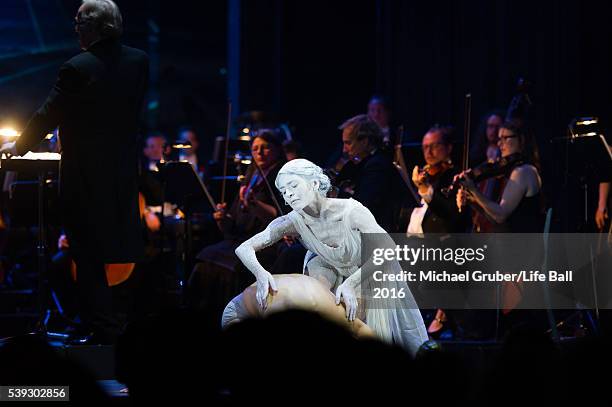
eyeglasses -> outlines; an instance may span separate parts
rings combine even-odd
[[[426,144],[422,145],[422,149],[423,151],[432,150],[436,150],[440,148],[440,147],[444,145],[444,143],[438,142],[434,142],[436,143]]]

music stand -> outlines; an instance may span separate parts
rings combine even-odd
[[[565,184],[567,185],[570,178],[574,179],[578,181],[583,191],[583,213],[582,224],[580,228],[583,232],[588,231],[589,220],[591,219],[589,212],[590,207],[589,200],[589,181],[601,174],[610,174],[612,171],[612,153],[604,135],[600,133],[598,128],[599,120],[595,117],[586,117],[573,120],[568,127],[568,135],[552,141],[566,141],[566,163]]]
[[[189,260],[192,254],[192,232],[191,217],[194,206],[203,200],[207,199],[215,211],[215,204],[210,194],[190,163],[185,161],[169,161],[164,163],[159,167],[164,181],[163,194],[164,198],[163,201],[176,205],[185,214],[185,224],[183,230],[183,239],[184,243],[181,248],[181,258],[179,270],[179,282],[183,295],[185,294],[186,283],[189,277]]]
[[[589,184],[591,179],[595,178],[599,174],[612,174],[612,152],[604,134],[599,131],[599,119],[595,117],[583,117],[574,119],[569,125],[567,136],[552,140],[554,141],[566,141],[566,165],[565,182],[567,186],[570,178],[577,179],[583,191],[583,215],[582,224],[578,231],[587,232],[591,217],[589,213],[590,204],[589,199]],[[597,288],[594,251],[591,246],[591,273],[593,288],[593,295],[595,306],[595,317],[599,324],[599,307],[597,293]],[[572,167],[570,163],[570,152],[573,159],[572,163],[578,163]],[[585,310],[586,314],[590,317],[589,311]]]
[[[29,153],[22,158],[18,157],[10,158],[2,156],[0,170],[11,171],[35,175],[37,179],[37,193],[38,197],[37,201],[38,223],[37,246],[37,266],[39,275],[38,284],[38,304],[39,318],[35,328],[34,333],[47,334],[47,325],[51,312],[46,306],[47,294],[46,286],[47,270],[47,232],[46,207],[46,197],[47,181],[49,174],[55,174],[59,173],[59,154],[53,157],[49,154],[42,153],[38,155],[35,153]],[[61,306],[58,309],[61,315]]]

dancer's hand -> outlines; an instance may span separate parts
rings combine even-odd
[[[339,305],[341,301],[344,303],[346,311],[346,316],[349,321],[353,321],[356,315],[358,304],[356,295],[354,287],[350,284],[345,281],[337,288],[336,295],[336,304]]]
[[[266,271],[264,275],[263,273],[257,280],[256,288],[257,286],[256,299],[258,304],[264,311],[267,307],[267,298],[271,289],[273,294],[278,291],[276,283],[274,279],[270,273]]]

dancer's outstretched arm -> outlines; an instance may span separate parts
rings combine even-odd
[[[241,244],[235,251],[236,254],[242,262],[253,274],[257,280],[257,301],[261,308],[265,309],[267,305],[267,296],[271,288],[273,292],[277,291],[276,284],[272,276],[259,262],[256,256],[256,252],[269,246],[277,242],[285,235],[296,235],[297,231],[288,216],[282,216],[275,219],[267,226],[265,230],[255,235]]]

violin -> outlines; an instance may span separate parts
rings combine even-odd
[[[449,169],[455,167],[450,159],[448,160],[444,160],[432,165],[426,164],[419,172],[421,175],[425,175],[425,179],[426,183],[431,183],[432,178],[436,177]]]
[[[501,177],[507,177],[515,167],[519,166],[525,163],[525,157],[520,153],[515,153],[505,157],[500,157],[496,162],[485,162],[465,173],[465,176],[469,178],[476,183],[492,178]],[[457,178],[448,189],[449,192],[463,185],[465,179],[461,178]]]
[[[501,157],[493,162],[485,162],[472,169],[468,174],[474,181],[476,183],[491,178],[495,177],[508,176],[514,168],[525,163],[525,157],[520,153],[515,153],[505,157]]]

